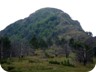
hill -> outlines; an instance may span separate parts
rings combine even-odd
[[[37,71],[44,72],[75,72],[80,71],[85,72],[91,69],[95,66],[96,58],[96,37],[92,37],[92,33],[90,32],[85,32],[82,28],[80,24],[77,20],[73,20],[68,14],[59,9],[53,8],[42,8],[31,14],[26,18],[19,20],[13,23],[8,26],[3,30],[0,33],[0,63],[5,70],[12,72],[39,72]]]
[[[69,38],[73,37],[77,37],[81,35],[86,35],[86,34],[80,25],[80,23],[76,20],[72,20],[70,16],[66,13],[61,10],[53,8],[43,8],[41,9],[40,9],[30,15],[29,16],[29,17],[19,20],[13,23],[8,26],[3,30],[0,33],[1,36],[7,36],[9,37],[11,41],[18,40],[30,40],[34,35],[38,38],[44,38],[45,40],[48,39],[52,39],[56,37],[56,36],[60,38],[64,37],[69,39]]]

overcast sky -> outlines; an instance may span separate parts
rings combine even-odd
[[[95,25],[96,27],[96,0],[0,0],[0,30],[4,29],[5,27],[14,22],[20,19],[22,19],[29,16],[32,13],[41,8],[48,7],[52,7],[60,9],[69,14],[72,18],[72,19],[77,20],[79,21],[82,27],[85,31],[91,31],[93,34],[94,35],[96,36],[95,27],[96,29]]]

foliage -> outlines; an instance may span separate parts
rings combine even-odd
[[[8,66],[8,71],[10,71],[14,69],[14,67],[12,66]]]
[[[1,37],[0,40],[0,59],[5,58],[6,58],[10,57],[11,51],[11,43],[8,37]]]
[[[57,61],[49,61],[50,64],[55,64],[59,65],[61,63]]]
[[[37,38],[35,36],[31,39],[30,43],[33,47],[33,48],[37,49],[35,48],[39,48],[38,44],[39,45]]]
[[[77,57],[76,57],[79,62],[83,62],[84,66],[85,65],[89,62],[91,62],[89,61],[93,62],[93,54],[94,56],[93,51],[94,53],[93,49],[95,48],[91,48],[88,44],[85,43],[87,42],[81,41],[77,41],[73,39],[70,39],[69,45],[73,48],[75,49],[73,49],[75,52]]]
[[[30,44],[31,44],[33,48],[37,49],[38,48],[44,49],[48,47],[48,45],[46,41],[44,39],[40,38],[37,39],[36,36],[33,36],[31,40],[30,39]]]
[[[69,59],[65,60],[63,60],[65,61],[60,63],[65,66],[76,67],[74,65],[70,63]]]
[[[54,58],[54,56],[49,54],[46,52],[45,51],[45,56],[48,58]]]
[[[2,67],[6,70],[10,72],[39,72],[37,71],[42,72],[82,72],[80,71],[85,72],[86,72],[90,70],[94,67],[94,64],[88,64],[87,66],[83,66],[83,65],[76,62],[75,65],[76,66],[70,66],[70,64],[71,63],[67,62],[68,61],[64,59],[64,56],[61,62],[60,60],[62,59],[58,57],[59,58],[51,58],[53,59],[47,58],[47,60],[42,58],[34,57],[27,57],[21,61],[19,61],[19,58],[12,58],[13,62],[12,60],[11,64],[2,64]],[[50,60],[52,62],[53,60],[53,63],[54,63],[56,60],[57,64],[53,64],[49,63]],[[29,62],[30,59],[32,62]],[[65,64],[66,63],[66,65],[62,65]],[[39,62],[36,62],[37,61]]]
[[[10,61],[6,60],[7,59],[2,59],[1,61],[0,59],[0,64],[10,64]]]
[[[70,16],[66,13],[58,9],[52,8],[45,8],[38,10],[34,13],[33,13],[28,17],[17,21],[13,23],[0,32],[0,35],[3,36],[7,36],[9,37],[11,41],[21,40],[24,39],[22,40],[26,40],[30,41],[35,34],[36,36],[36,38],[44,38],[44,40],[52,39],[56,36],[61,36],[61,35],[69,33],[70,31],[74,31],[75,29],[75,32],[80,33],[78,32],[84,33],[79,23],[79,22],[72,20]]]
[[[70,53],[74,53],[73,52],[77,55],[72,59],[75,59],[76,57],[77,62],[84,62],[82,63],[86,64],[91,61],[93,56],[92,52],[96,52],[96,51],[93,51],[93,47],[95,50],[96,46],[96,39],[92,37],[92,33],[90,32],[84,32],[78,21],[72,20],[70,16],[66,13],[58,9],[52,8],[45,8],[38,10],[30,15],[29,17],[19,20],[13,23],[0,32],[0,50],[0,54],[1,58],[5,57],[7,58],[12,56],[15,57],[19,57],[19,59],[22,63],[24,55],[25,57],[30,55],[37,56],[41,56],[39,57],[46,58],[53,58],[60,56],[60,54],[64,54],[62,55],[67,57],[65,58],[69,58],[70,57]],[[72,66],[69,60],[65,61],[66,60],[59,62],[55,60],[56,61],[50,61],[49,63],[58,64],[68,66]],[[39,55],[38,51],[37,53],[35,53],[38,48],[43,51]],[[35,62],[32,60],[31,60],[26,61],[33,64]],[[48,53],[44,52],[49,48],[50,48],[50,52]],[[54,48],[53,51],[52,50],[51,52],[52,48]],[[9,66],[9,70],[11,69]],[[3,60],[2,63],[4,64]],[[7,64],[6,60],[5,63]],[[11,42],[11,46],[10,44]],[[31,44],[31,48],[30,46]],[[48,62],[46,63],[48,64]],[[49,67],[48,69],[50,69]],[[5,37],[6,36],[8,37]]]

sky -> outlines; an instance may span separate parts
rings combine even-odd
[[[95,25],[96,27],[96,7],[95,9],[96,5],[96,0],[0,0],[0,30],[2,30],[12,23],[20,19],[22,19],[29,16],[32,13],[41,8],[47,7],[51,7],[60,9],[69,14],[73,20],[78,20],[80,23],[82,27],[85,31],[89,31],[93,33],[93,36],[96,36],[95,27],[96,29]]]

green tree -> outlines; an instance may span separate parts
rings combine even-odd
[[[43,38],[39,38],[38,45],[39,43],[39,48],[43,49],[44,50],[48,47],[47,43]]]
[[[39,43],[36,37],[37,36],[33,36],[31,40],[30,41],[31,46],[35,49],[39,48]]]
[[[70,51],[68,50],[70,50],[68,45],[68,41],[63,38],[60,40],[60,44],[61,46],[64,50],[66,57],[67,59],[69,56]]]
[[[0,40],[0,50],[1,58],[0,56],[1,59],[10,57],[11,55],[11,43],[8,37],[1,37]]]
[[[35,34],[30,41],[31,46],[35,49],[39,49],[38,48],[45,50],[48,46],[47,40],[43,40],[45,39],[40,37],[36,38]]]
[[[70,45],[73,49],[74,47],[74,50],[76,54],[76,58],[80,63],[81,61],[84,65],[88,64],[86,63],[91,60],[92,62],[92,57],[94,56],[90,55],[92,53],[92,49],[86,44],[84,43],[86,42],[76,41],[74,39],[70,39]]]

